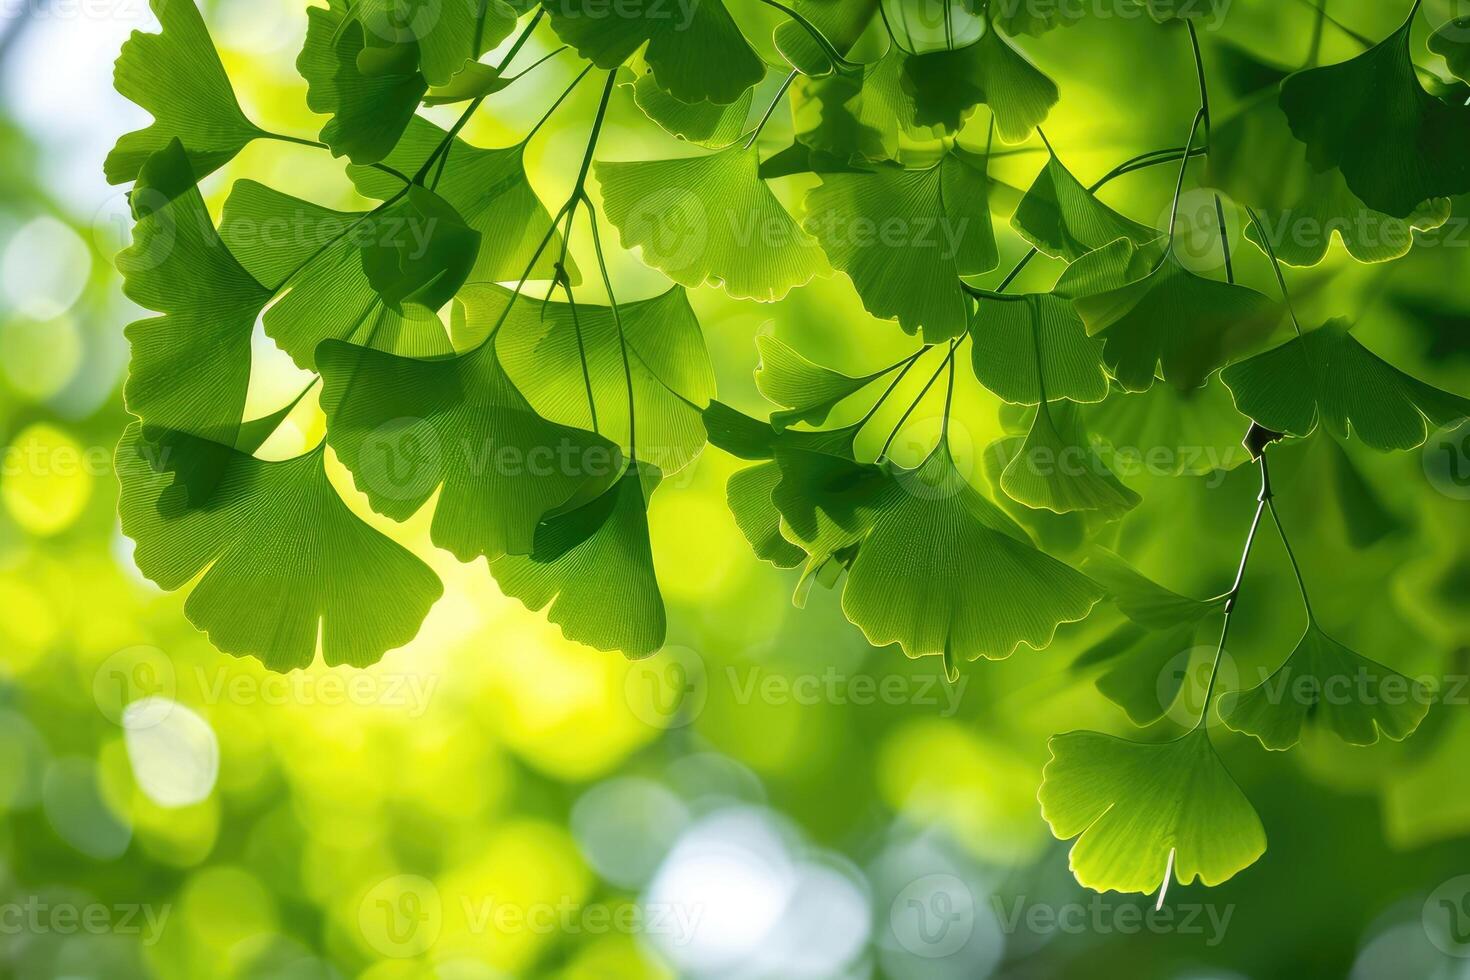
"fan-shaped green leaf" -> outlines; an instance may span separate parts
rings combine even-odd
[[[491,569],[502,590],[535,611],[548,607],[548,619],[560,626],[566,638],[604,650],[617,650],[634,659],[650,656],[662,647],[666,632],[666,615],[653,564],[646,511],[648,498],[661,477],[655,468],[639,462],[599,496],[572,509],[547,517],[536,530],[534,548],[529,555],[508,555],[492,561]]]
[[[727,500],[738,527],[750,543],[758,558],[782,568],[798,567],[807,559],[807,553],[786,539],[781,530],[781,516],[773,501],[773,494],[782,479],[782,471],[775,462],[766,462],[737,471],[727,482]]]
[[[1117,519],[1139,504],[1142,498],[1121,483],[1109,467],[1093,450],[1080,422],[1075,403],[1064,401],[1041,406],[1037,412],[1030,431],[1020,450],[1002,473],[1000,484],[1007,495],[1028,506],[1060,513],[1091,512],[1106,520]]]
[[[346,156],[359,165],[377,162],[388,155],[405,131],[429,85],[421,73],[405,65],[396,73],[367,74],[358,64],[366,46],[365,28],[354,16],[347,0],[328,0],[328,8],[309,6],[307,38],[297,61],[297,70],[308,83],[307,102],[312,111],[332,116],[321,132],[321,138],[337,156]]]
[[[1364,262],[1382,262],[1403,256],[1413,246],[1414,230],[1429,230],[1443,225],[1450,217],[1450,202],[1440,197],[1424,203],[1409,218],[1398,218],[1369,209],[1351,190],[1336,167],[1318,172],[1308,160],[1307,147],[1294,137],[1273,89],[1247,104],[1237,115],[1212,129],[1208,160],[1210,180],[1236,200],[1265,212],[1261,217],[1273,251],[1281,261],[1294,266],[1311,266],[1322,262],[1335,234],[1355,259]],[[1261,229],[1252,224],[1246,231],[1251,240],[1261,245]]]
[[[1171,866],[1178,882],[1218,885],[1256,861],[1267,848],[1260,819],[1215,752],[1204,729],[1198,729],[1167,743],[1144,744],[1085,730],[1054,736],[1039,795],[1043,816],[1059,839],[1079,838],[1070,853],[1070,866],[1079,883],[1094,890],[1148,893],[1162,889]]]
[[[997,135],[1007,143],[1021,143],[1043,122],[1060,97],[1057,86],[996,30],[986,30],[977,42],[961,49],[928,53],[908,58],[904,66],[915,104],[915,123],[925,126],[941,126],[950,131],[957,130],[978,104],[987,104],[994,114]]]
[[[845,53],[858,41],[878,10],[880,0],[795,0],[790,7],[818,32],[840,53]],[[794,68],[808,76],[827,75],[838,68],[805,26],[794,20],[785,20],[775,28],[773,37],[776,48]]]
[[[116,257],[128,297],[141,306],[158,311],[164,316],[135,322],[126,329],[133,353],[125,394],[129,410],[150,427],[173,429],[233,446],[242,419],[251,370],[251,336],[258,316],[272,292],[250,275],[218,235],[198,189],[189,156],[177,138],[145,161],[130,200],[137,220],[132,245]]]
[[[1196,623],[1225,605],[1226,597],[1222,596],[1207,600],[1200,600],[1180,595],[1152,581],[1115,554],[1096,548],[1083,566],[1086,573],[1107,590],[1108,596],[1128,618],[1139,625],[1152,630],[1165,630],[1184,624]]]
[[[1021,236],[1045,254],[1072,262],[1119,239],[1129,239],[1142,246],[1160,237],[1156,230],[1128,219],[1101,202],[1093,193],[1081,184],[1053,153],[1023,197],[1012,218],[1011,225]]]
[[[756,386],[766,398],[788,410],[774,414],[771,421],[778,430],[796,422],[805,422],[816,427],[825,424],[831,411],[844,400],[856,394],[884,374],[880,373],[857,377],[850,376],[814,363],[774,336],[764,335],[755,338],[761,359],[755,374]]]
[[[332,337],[408,356],[444,356],[453,350],[439,316],[415,302],[393,309],[373,285],[369,253],[377,250],[433,253],[441,225],[405,199],[374,212],[338,212],[286,195],[252,181],[237,181],[225,206],[221,235],[249,271],[283,296],[266,311],[263,321],[266,332],[304,369],[315,369],[317,345]],[[459,229],[441,258],[454,267],[450,278],[437,280],[421,274],[416,278],[437,290],[464,278],[467,241]],[[457,221],[442,225],[452,231]]]
[[[433,188],[482,239],[469,280],[475,282],[517,282],[524,276],[530,280],[552,278],[562,242],[560,232],[553,234],[538,259],[535,254],[551,225],[551,217],[528,182],[524,160],[525,143],[489,149],[474,146],[456,137],[448,149],[443,176]],[[404,174],[415,174],[449,134],[429,121],[416,117],[384,162]],[[404,189],[398,178],[371,167],[350,166],[347,173],[360,193],[379,200],[389,201]],[[568,274],[574,286],[581,276],[568,258]]]
[[[826,174],[808,196],[805,227],[818,238],[834,266],[849,275],[867,311],[881,318],[896,318],[907,333],[921,332],[930,344],[962,334],[968,326],[970,301],[957,277],[981,274],[995,267],[998,257],[989,209],[985,161],[956,148],[935,165],[918,171],[883,165],[866,174]]]
[[[515,80],[515,76],[506,76],[493,66],[475,61],[466,64],[444,84],[431,86],[422,100],[424,105],[435,106],[461,103],[484,98],[504,89]]]
[[[617,320],[609,307],[584,304],[510,302],[512,294],[501,286],[475,284],[466,288],[461,298],[469,319],[486,324],[503,323],[494,339],[507,376],[540,416],[558,423],[597,432],[625,446],[629,440],[628,396]],[[677,285],[658,297],[619,305],[622,335],[626,338],[633,389],[638,457],[656,464],[662,474],[672,474],[692,462],[707,439],[701,414],[715,392],[715,382],[703,336],[684,290]],[[595,405],[595,418],[588,402],[588,385]]]
[[[791,96],[798,141],[815,152],[839,161],[898,160],[901,150],[913,144],[934,144],[945,133],[941,128],[916,124],[913,93],[905,88],[907,54],[894,46],[880,59],[858,71],[839,71],[821,78],[801,78],[792,83]]]
[[[445,86],[471,62],[495,47],[510,34],[517,21],[517,11],[502,0],[356,0],[351,15],[363,28],[371,59],[363,58],[359,62],[386,61],[419,69],[430,86]]]
[[[148,128],[122,136],[103,164],[108,182],[118,184],[135,179],[151,154],[164,149],[176,138],[183,144],[194,172],[201,178],[228,162],[248,143],[265,134],[244,115],[194,0],[150,0],[150,7],[163,27],[159,35],[134,32],[123,46],[115,67],[114,85],[119,93],[151,113],[155,120]]]
[[[402,203],[385,209],[385,215],[405,223],[401,229],[373,236],[362,246],[361,261],[368,280],[387,308],[402,316],[406,305],[412,305],[432,314],[451,301],[470,273],[479,250],[480,234],[468,226],[449,204],[426,188],[411,185]]]
[[[1115,392],[1101,402],[1084,409],[1087,427],[1113,460],[1126,460],[1128,467],[1163,476],[1200,476],[1232,470],[1251,459],[1241,441],[1250,421],[1236,411],[1229,390],[1215,376],[1202,388],[1182,391],[1171,385],[1156,385],[1144,393]]]
[[[786,212],[760,177],[757,149],[736,145],[711,155],[669,160],[596,164],[595,171],[602,188],[606,215],[619,230],[623,246],[641,249],[642,259],[688,289],[716,282],[732,297],[772,301],[828,270],[820,248]]]
[[[749,89],[732,103],[721,104],[705,101],[690,103],[681,101],[659,87],[656,79],[647,69],[635,63],[633,70],[634,79],[630,84],[636,105],[664,130],[682,139],[704,146],[717,149],[729,146],[738,140],[747,132],[745,125],[753,103],[754,89]]]
[[[687,104],[705,101],[729,105],[762,79],[766,68],[729,14],[723,0],[703,0],[697,3],[645,3],[612,7],[603,0],[546,0],[544,5],[556,34],[601,69],[616,69],[641,50],[660,87]]]
[[[1231,729],[1255,736],[1269,750],[1285,750],[1299,743],[1304,727],[1311,725],[1330,731],[1351,745],[1367,745],[1377,742],[1380,734],[1397,741],[1413,733],[1429,710],[1430,694],[1413,680],[1354,652],[1327,636],[1315,623],[1310,623],[1294,651],[1277,671],[1253,689],[1223,694],[1219,704],[1220,717]]]
[[[1075,305],[1090,333],[1104,340],[1104,361],[1116,379],[1126,390],[1141,391],[1150,388],[1161,370],[1163,378],[1180,389],[1200,388],[1214,370],[1242,354],[1273,331],[1281,318],[1281,308],[1254,289],[1202,277],[1188,271],[1169,250],[1149,274],[1122,287],[1078,298]]]
[[[325,474],[323,448],[284,462],[269,462],[179,433],[167,442],[170,453],[210,456],[221,474],[206,502],[185,501],[169,473],[157,470],[145,452],[139,424],[126,432],[117,452],[117,469],[122,488],[119,508],[124,533],[138,542],[134,558],[140,570],[164,589],[176,590],[203,573],[184,606],[186,615],[225,653],[257,656],[269,669],[282,671],[310,666],[319,642],[326,662],[364,667],[412,639],[429,609],[443,592],[437,576],[417,558],[358,519],[341,500]],[[187,460],[170,460],[169,468],[188,467]]]
[[[325,384],[320,402],[328,417],[328,439],[375,510],[398,521],[407,519],[440,490],[430,533],[434,543],[468,562],[483,554],[492,560],[506,553],[529,554],[538,521],[590,485],[605,487],[622,468],[618,448],[599,435],[542,420],[508,378],[489,342],[459,357],[419,361],[330,340],[322,345],[317,359]]]
[[[1049,645],[1059,624],[1084,619],[1103,594],[1100,588],[1072,568],[1036,549],[1023,530],[994,504],[971,487],[957,469],[943,441],[916,471],[890,470],[891,480],[851,568],[843,597],[843,610],[875,646],[899,643],[908,656],[942,655],[950,668],[961,660],[1004,659],[1022,642],[1038,650]]]
[[[1102,342],[1088,335],[1070,300],[1058,294],[1010,294],[986,292],[979,296],[970,323],[973,369],[978,380],[1001,398],[1016,404],[1037,404],[1041,397],[1038,381],[1038,362],[1047,398],[1099,403],[1108,396],[1108,382],[1102,363]]]
[[[1300,72],[1286,79],[1281,88],[1280,103],[1297,138],[1308,145],[1308,158],[1316,171],[1339,167],[1351,191],[1371,208],[1396,217],[1408,217],[1430,198],[1449,197],[1470,191],[1470,107],[1448,104],[1423,90],[1410,54],[1412,16],[1400,29],[1367,52],[1347,62]]]
[[[1333,320],[1318,329],[1226,369],[1221,375],[1240,411],[1267,428],[1297,436],[1309,435],[1321,419],[1330,433],[1346,439],[1351,431],[1367,445],[1381,451],[1416,449],[1435,428],[1470,416],[1470,401],[1419,381],[1389,365],[1360,344],[1351,334],[1346,320]]]

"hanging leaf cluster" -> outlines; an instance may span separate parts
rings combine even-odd
[[[1055,736],[1039,802],[1084,885],[1137,892],[1226,880],[1264,853],[1266,830],[1211,743],[1209,716],[1280,751],[1315,727],[1355,745],[1412,734],[1428,703],[1326,697],[1345,677],[1374,690],[1409,679],[1336,641],[1313,613],[1298,569],[1308,628],[1259,687],[1217,691],[1218,664],[1265,515],[1286,542],[1266,459],[1282,439],[1319,439],[1403,452],[1470,413],[1470,401],[1404,374],[1338,319],[1310,329],[1296,320],[1283,267],[1315,266],[1327,252],[1274,233],[1302,217],[1337,228],[1354,260],[1387,262],[1451,217],[1451,198],[1470,192],[1465,32],[1445,25],[1416,48],[1417,2],[1401,29],[1346,62],[1277,72],[1229,118],[1213,119],[1197,21],[1220,16],[1219,4],[1133,0],[1143,44],[1188,46],[1198,70],[1199,104],[1175,146],[1137,154],[1089,184],[1043,129],[1063,92],[1026,52],[1030,39],[1072,22],[1065,3],[1038,15],[992,0],[812,0],[609,5],[595,0],[332,0],[311,8],[298,62],[309,108],[326,118],[316,138],[270,133],[243,111],[194,0],[150,0],[162,31],[133,35],[117,63],[117,89],[153,115],[152,126],[122,137],[104,166],[110,181],[132,184],[133,244],[117,259],[129,298],[157,315],[130,325],[129,427],[117,450],[122,523],[142,572],[168,590],[193,584],[184,612],[222,650],[286,671],[314,661],[367,666],[414,637],[443,588],[429,566],[346,503],[347,481],[390,523],[430,510],[431,542],[466,563],[483,557],[501,590],[555,622],[568,639],[637,659],[657,654],[668,633],[647,512],[661,485],[712,445],[746,462],[727,483],[729,509],[759,559],[794,572],[797,604],[815,588],[840,589],[842,610],[872,644],[942,659],[947,672],[1051,645],[1057,630],[1111,604],[1126,623],[1089,661],[1099,690],[1141,728],[1175,715],[1183,685],[1159,699],[1153,682],[1201,628],[1221,630],[1202,705],[1173,740],[1142,741],[1085,731]],[[1100,452],[1110,437],[1156,442],[1160,425],[1190,426],[1212,445],[1246,436],[1262,487],[1233,585],[1205,600],[1170,592],[1101,547],[1143,500]],[[827,366],[773,335],[755,339],[756,384],[773,409],[760,419],[716,399],[715,374],[689,291],[710,287],[739,300],[774,303],[815,279],[838,277],[912,348],[900,361],[855,374]],[[477,147],[460,134],[475,113],[538,94],[522,53],[533,36],[601,92],[571,193],[549,208],[528,181],[524,154],[540,123],[509,147]],[[308,144],[336,159],[370,208],[344,212],[241,178],[214,218],[199,185],[256,140]],[[1179,199],[1192,174],[1239,201],[1267,275],[1247,284],[1226,250],[1223,274],[1198,271],[1180,251]],[[1009,425],[973,479],[951,440],[956,387],[989,391]],[[298,397],[261,417],[246,417],[259,329],[310,378]],[[619,154],[610,118],[626,110],[642,115],[695,150],[650,161]],[[1105,203],[1103,187],[1136,173],[1171,185],[1174,207],[1157,223]],[[937,443],[912,467],[890,458],[894,438],[931,389],[945,404]],[[631,300],[610,276],[604,252],[620,244],[669,281],[662,293]],[[315,406],[325,423],[320,444],[286,460],[261,451],[289,416]],[[1006,208],[993,161],[1024,147],[1045,156],[1033,182]],[[1030,249],[1000,281],[998,223]],[[1401,233],[1392,245],[1353,232],[1364,212]],[[1058,268],[1049,288],[1013,288],[1031,262]],[[590,235],[595,270],[571,260],[575,235]],[[459,119],[442,129],[423,110],[454,105]],[[797,207],[779,182],[795,176],[807,191]],[[1452,77],[1431,78],[1421,61],[1441,56]]]

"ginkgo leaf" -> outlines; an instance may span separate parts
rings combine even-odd
[[[1203,727],[1170,742],[1145,744],[1085,730],[1054,736],[1039,795],[1043,814],[1058,839],[1078,838],[1070,853],[1070,868],[1080,884],[1098,891],[1153,893],[1165,886],[1170,867],[1176,881],[1187,885],[1198,879],[1208,886],[1219,885],[1256,861],[1266,850],[1266,838],[1260,819],[1213,749]]]
[[[1382,451],[1415,449],[1437,428],[1470,416],[1470,400],[1445,392],[1401,372],[1362,346],[1350,332],[1349,322],[1339,319],[1226,369],[1221,375],[1240,411],[1269,429],[1302,437],[1311,433],[1320,419],[1334,436],[1347,439],[1350,432],[1369,446]]]
[[[746,123],[754,98],[754,88],[749,89],[732,103],[722,104],[705,101],[694,103],[683,102],[660,87],[652,74],[634,65],[634,80],[631,84],[635,103],[646,115],[663,129],[681,139],[715,149],[730,146],[746,133]]]
[[[820,78],[800,78],[790,87],[794,120],[799,144],[836,159],[868,161],[897,160],[906,146],[917,143],[935,143],[946,132],[940,127],[922,126],[915,122],[914,94],[906,87],[906,63],[910,57],[893,44],[882,58],[856,71],[841,70]]]
[[[1025,436],[1021,434],[1002,437],[986,447],[981,458],[982,473],[996,503],[1014,520],[1025,529],[1044,551],[1056,555],[1070,555],[1080,552],[1096,522],[1089,520],[1090,515],[1078,512],[1059,514],[1049,510],[1032,508],[1013,499],[1000,488],[1001,475],[1021,450]]]
[[[1158,374],[1179,389],[1200,388],[1216,369],[1241,355],[1274,330],[1282,315],[1280,306],[1249,287],[1205,278],[1187,270],[1170,249],[1147,276],[1117,288],[1078,298],[1074,303],[1090,334],[1104,340],[1104,360],[1117,382],[1132,392],[1150,389]]]
[[[130,412],[149,426],[186,432],[232,446],[242,420],[251,369],[251,336],[258,316],[272,292],[250,275],[218,235],[197,186],[190,158],[178,139],[150,157],[139,172],[131,200],[137,222],[131,246],[116,257],[126,296],[141,306],[164,314],[160,317],[135,322],[126,329],[133,353],[124,395]]]
[[[1079,572],[1038,550],[1022,529],[999,508],[972,488],[956,468],[944,440],[916,471],[891,470],[891,486],[887,489],[851,567],[842,600],[844,612],[875,647],[899,642],[907,656],[942,655],[948,668],[964,660],[1007,658],[1022,642],[1039,651],[1049,645],[1059,624],[1085,619],[1103,591]]]
[[[432,314],[451,301],[469,276],[480,246],[480,233],[470,228],[446,201],[421,186],[411,185],[401,205],[387,207],[383,213],[403,222],[403,226],[366,238],[361,249],[361,261],[369,282],[389,310],[401,316],[409,304]]]
[[[122,136],[103,164],[108,182],[118,184],[135,179],[149,157],[178,139],[184,146],[192,169],[201,178],[233,159],[247,143],[266,134],[245,116],[194,0],[150,0],[150,7],[162,26],[161,34],[134,32],[122,48],[115,67],[114,83],[117,91],[152,114],[154,121],[148,128]]]
[[[1451,215],[1450,201],[1440,197],[1424,203],[1407,218],[1398,218],[1369,209],[1349,188],[1341,172],[1334,167],[1320,172],[1309,162],[1307,147],[1295,138],[1273,89],[1247,104],[1237,115],[1212,128],[1208,161],[1209,179],[1237,201],[1261,210],[1261,221],[1276,258],[1292,266],[1312,266],[1323,261],[1335,235],[1358,262],[1382,262],[1403,256],[1413,247],[1415,230],[1430,230],[1444,224]],[[1252,241],[1262,245],[1262,230],[1253,223],[1246,231]]]
[[[786,539],[781,530],[781,515],[774,503],[773,494],[783,475],[779,466],[772,461],[740,470],[731,476],[727,483],[727,501],[737,525],[759,558],[782,568],[798,567],[807,559],[807,552]]]
[[[796,567],[808,558],[807,552],[787,538],[781,530],[783,518],[773,498],[786,473],[776,461],[777,445],[786,444],[788,453],[804,446],[823,446],[827,441],[826,434],[776,430],[771,424],[751,418],[717,401],[712,401],[704,413],[704,421],[711,443],[740,459],[758,461],[758,465],[738,471],[727,482],[727,499],[738,526],[760,558],[781,567]]]
[[[422,73],[430,86],[447,86],[471,62],[498,45],[514,28],[518,15],[514,8],[502,0],[355,0],[351,15],[363,27],[369,49],[387,50],[384,60],[412,65]]]
[[[857,42],[879,9],[879,0],[797,0],[789,6],[840,53],[845,53]],[[819,76],[834,72],[838,67],[813,37],[808,28],[794,20],[785,20],[774,29],[773,38],[776,48],[794,68],[808,76]]]
[[[1032,245],[1047,255],[1073,262],[1085,255],[1119,239],[1130,239],[1141,246],[1160,237],[1156,230],[1133,221],[1104,204],[1090,191],[1052,154],[1018,205],[1011,220],[1012,227]]]
[[[548,620],[560,626],[566,638],[602,650],[622,652],[632,660],[650,656],[663,646],[666,633],[666,615],[653,564],[646,511],[648,498],[661,477],[655,467],[639,462],[599,496],[568,511],[552,514],[536,529],[534,549],[527,555],[508,555],[494,560],[490,567],[502,591],[534,610],[547,609]]]
[[[828,270],[821,250],[786,211],[759,176],[758,150],[737,145],[710,155],[667,160],[595,164],[595,172],[602,189],[606,216],[618,228],[624,248],[640,248],[643,261],[689,289],[717,282],[731,297],[773,301]]]
[[[994,268],[999,260],[988,205],[988,184],[984,160],[955,148],[935,165],[918,171],[885,164],[866,174],[827,174],[807,196],[805,228],[818,238],[834,266],[849,275],[867,310],[879,318],[896,318],[907,333],[921,333],[930,344],[963,334],[968,325],[970,301],[957,277],[976,275]]]
[[[1470,83],[1470,16],[1462,16],[1451,20],[1440,26],[1429,38],[1428,46],[1431,51],[1444,57],[1450,72],[1463,81]]]
[[[1214,375],[1203,388],[1180,390],[1171,385],[1156,385],[1145,392],[1115,392],[1106,399],[1085,409],[1086,426],[1114,460],[1126,460],[1129,467],[1142,469],[1151,474],[1169,476],[1201,476],[1234,469],[1250,459],[1240,440],[1250,421],[1236,410],[1229,390]]]
[[[855,377],[816,364],[774,336],[764,335],[755,338],[761,361],[755,373],[756,384],[762,395],[787,410],[772,415],[772,423],[778,430],[798,421],[817,426],[825,424],[832,410],[844,400],[854,395],[883,375],[879,373]]]
[[[1198,622],[1215,611],[1223,608],[1227,597],[1221,596],[1206,600],[1200,600],[1178,594],[1147,578],[1115,554],[1099,548],[1094,550],[1083,566],[1083,571],[1107,590],[1108,597],[1124,615],[1139,625],[1152,630],[1162,630]]]
[[[623,468],[617,446],[595,434],[541,419],[507,377],[490,342],[460,356],[434,360],[405,358],[332,340],[322,344],[317,361],[324,380],[321,403],[328,418],[328,440],[376,511],[399,521],[409,518],[439,490],[431,530],[432,541],[464,561],[531,552],[537,523],[589,485],[606,486]]]
[[[209,500],[192,506],[181,500],[172,476],[155,468],[141,449],[141,425],[128,428],[118,449],[116,463],[122,489],[119,506],[123,531],[138,543],[133,557],[140,571],[163,588],[175,591],[202,574],[185,604],[185,614],[220,650],[237,656],[254,655],[272,670],[283,671],[310,666],[319,642],[326,664],[366,667],[413,638],[427,612],[443,592],[437,576],[416,557],[357,518],[340,499],[325,473],[323,447],[284,462],[269,462],[179,433],[169,440],[171,452],[225,457]]]
[[[1339,167],[1350,189],[1370,208],[1403,219],[1431,198],[1450,197],[1470,191],[1470,107],[1446,104],[1422,87],[1410,54],[1412,15],[1399,30],[1360,56],[1346,62],[1299,72],[1283,81],[1279,99],[1295,136],[1307,145],[1309,162],[1318,171]]]
[[[1003,399],[1016,404],[1037,404],[1041,398],[1038,369],[1048,398],[1097,403],[1108,397],[1108,384],[1102,361],[1102,342],[1088,335],[1070,300],[1059,294],[1014,294],[985,292],[978,297],[970,325],[973,369],[979,382]]]
[[[461,103],[483,98],[502,90],[514,81],[516,77],[505,75],[493,66],[475,61],[466,64],[444,84],[430,86],[422,101],[425,106],[435,106]]]
[[[403,69],[396,73],[366,74],[358,64],[367,44],[365,29],[346,0],[328,0],[327,8],[309,6],[307,37],[297,61],[297,70],[308,83],[307,104],[312,111],[333,116],[321,132],[321,138],[337,156],[346,156],[355,164],[369,164],[386,158],[400,139],[429,87],[420,71]]]
[[[453,352],[448,335],[437,314],[414,302],[394,310],[375,287],[364,254],[379,242],[400,242],[409,252],[430,246],[436,236],[437,221],[433,226],[406,200],[372,213],[335,211],[289,196],[249,180],[237,181],[225,206],[220,234],[248,270],[273,290],[285,293],[266,311],[263,322],[266,333],[304,369],[315,369],[317,347],[325,339],[339,339],[408,356],[439,356]],[[453,278],[463,281],[468,240],[457,234],[445,257],[454,264]]]
[[[542,418],[581,429],[594,430],[625,446],[630,438],[628,394],[617,320],[609,307],[580,303],[510,303],[512,293],[503,287],[477,284],[467,287],[461,297],[468,319],[491,324],[503,322],[495,337],[498,355],[510,380]],[[640,301],[619,303],[622,336],[626,338],[633,389],[634,417],[638,455],[667,475],[682,469],[696,457],[706,439],[701,413],[716,391],[714,375],[700,327],[682,287],[674,286],[662,295]]]
[[[1106,520],[1118,519],[1141,502],[1139,495],[1121,483],[1109,467],[1093,450],[1079,420],[1076,404],[1063,401],[1040,406],[1024,444],[1002,473],[1000,486],[1007,495],[1028,506],[1060,513],[1091,512]]]
[[[687,4],[642,3],[611,10],[604,0],[559,0],[543,3],[556,34],[599,68],[611,70],[623,65],[632,55],[641,51],[659,86],[686,104],[707,101],[729,105],[762,79],[766,68],[730,15],[723,0],[708,0]]]
[[[1377,743],[1380,734],[1398,742],[1412,734],[1429,710],[1431,698],[1416,681],[1358,654],[1326,635],[1311,621],[1293,652],[1278,670],[1253,689],[1223,694],[1219,703],[1220,717],[1229,728],[1256,737],[1267,749],[1281,751],[1296,745],[1308,725],[1331,731],[1352,746]]]
[[[450,204],[467,225],[480,234],[480,247],[468,280],[476,282],[518,282],[522,276],[532,279],[552,279],[562,240],[559,232],[552,236],[538,258],[535,254],[551,226],[551,218],[528,181],[524,161],[525,143],[490,149],[474,146],[456,137],[446,151],[444,175],[433,187],[434,192]],[[449,134],[434,124],[416,116],[384,163],[406,174],[416,173]],[[360,193],[379,200],[389,200],[402,191],[402,181],[375,168],[350,166],[347,173]],[[581,278],[569,258],[567,274],[575,286]]]
[[[1061,96],[1056,85],[996,30],[986,30],[976,43],[954,50],[928,53],[908,58],[905,63],[905,79],[913,93],[916,124],[957,130],[978,104],[988,104],[994,115],[996,132],[1005,143],[1023,143],[1044,120]]]

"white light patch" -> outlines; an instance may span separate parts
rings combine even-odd
[[[129,704],[123,714],[126,750],[139,786],[154,803],[167,808],[189,806],[206,799],[215,786],[219,767],[219,747],[215,733],[204,719],[190,709],[166,698],[153,696]]]
[[[92,265],[91,252],[80,236],[67,225],[53,217],[39,217],[21,227],[9,241],[0,264],[0,289],[9,307],[34,320],[50,320],[67,312],[76,303],[90,276]]]

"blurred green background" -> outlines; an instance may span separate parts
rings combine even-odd
[[[498,592],[482,564],[464,566],[428,545],[426,513],[400,527],[373,516],[339,469],[335,481],[359,513],[430,560],[447,589],[418,639],[367,671],[320,668],[283,677],[215,652],[182,615],[183,596],[162,593],[138,575],[117,524],[110,450],[123,426],[124,324],[142,314],[123,299],[110,261],[128,237],[126,195],[104,183],[100,163],[116,136],[147,119],[111,91],[111,61],[127,32],[155,24],[142,0],[21,0],[0,5],[0,514],[0,976],[24,978],[809,978],[1124,975],[1139,977],[1470,977],[1470,503],[1470,456],[1440,458],[1468,429],[1419,453],[1381,456],[1314,440],[1281,449],[1279,492],[1323,622],[1367,656],[1436,681],[1446,697],[1410,742],[1359,749],[1315,742],[1283,755],[1217,727],[1213,736],[1270,835],[1266,857],[1220,888],[1172,887],[1164,915],[1147,896],[1094,895],[1075,885],[1034,801],[1049,734],[1081,727],[1133,732],[1076,661],[1122,622],[1110,608],[1061,633],[1051,649],[965,667],[960,684],[947,685],[938,664],[868,647],[825,589],[793,609],[793,577],[757,562],[727,512],[723,484],[739,464],[711,449],[654,502],[651,531],[670,618],[670,649],[643,665],[578,646]],[[1084,182],[1137,152],[1180,144],[1195,106],[1193,68],[1183,36],[1143,20],[1100,17],[1020,44],[1063,88],[1046,135]],[[1404,370],[1463,395],[1470,391],[1470,202],[1456,201],[1456,220],[1399,263],[1356,267],[1337,246],[1323,267],[1290,274],[1306,322],[1350,315],[1362,339]],[[759,415],[753,337],[766,330],[853,374],[913,349],[894,325],[867,317],[847,281],[832,277],[767,307],[704,289],[693,294],[726,402]],[[1117,549],[1168,586],[1206,596],[1228,588],[1257,485],[1247,468],[1192,477],[1131,474],[1146,503],[1118,529]],[[247,112],[265,128],[311,138],[319,128],[293,64],[307,23],[299,1],[215,0],[204,11]],[[1287,68],[1304,60],[1313,13],[1297,0],[1238,0],[1205,49],[1221,120],[1230,114],[1237,45]],[[1303,624],[1284,554],[1268,535],[1244,591],[1224,683],[1282,657]],[[338,161],[313,149],[258,142],[204,186],[215,211],[243,175],[335,208],[360,204]],[[585,84],[530,146],[527,165],[544,202],[559,203],[573,178],[598,88]],[[565,54],[491,101],[465,132],[483,146],[517,140],[580,67]],[[1228,446],[1245,431],[1227,399],[1189,405],[1161,398],[1141,406],[1156,445]],[[615,101],[599,158],[639,159],[695,153],[642,118],[625,87]],[[1024,251],[1004,220],[1045,156],[1038,141],[995,159],[1002,271]],[[1153,222],[1169,206],[1171,167],[1119,180],[1104,196],[1136,219]],[[1004,431],[998,401],[971,383],[960,389],[960,434],[975,456]],[[251,401],[262,412],[300,387],[289,360],[260,335]],[[1391,32],[1407,4],[1334,2],[1333,14],[1370,38]],[[612,257],[621,299],[661,292],[664,279],[624,252]],[[937,435],[939,404],[925,404],[900,437],[900,461],[915,462]],[[310,404],[266,450],[285,456],[321,433]],[[1269,268],[1233,227],[1241,278],[1266,290]],[[779,112],[761,140],[773,152],[791,141],[790,114]],[[1329,26],[1323,60],[1352,57],[1361,48]],[[1206,222],[1192,254],[1205,268],[1220,262]],[[810,177],[780,180],[777,193],[795,210]],[[525,65],[556,47],[544,26],[521,56]],[[1058,270],[1038,261],[1021,284],[1045,290]]]

